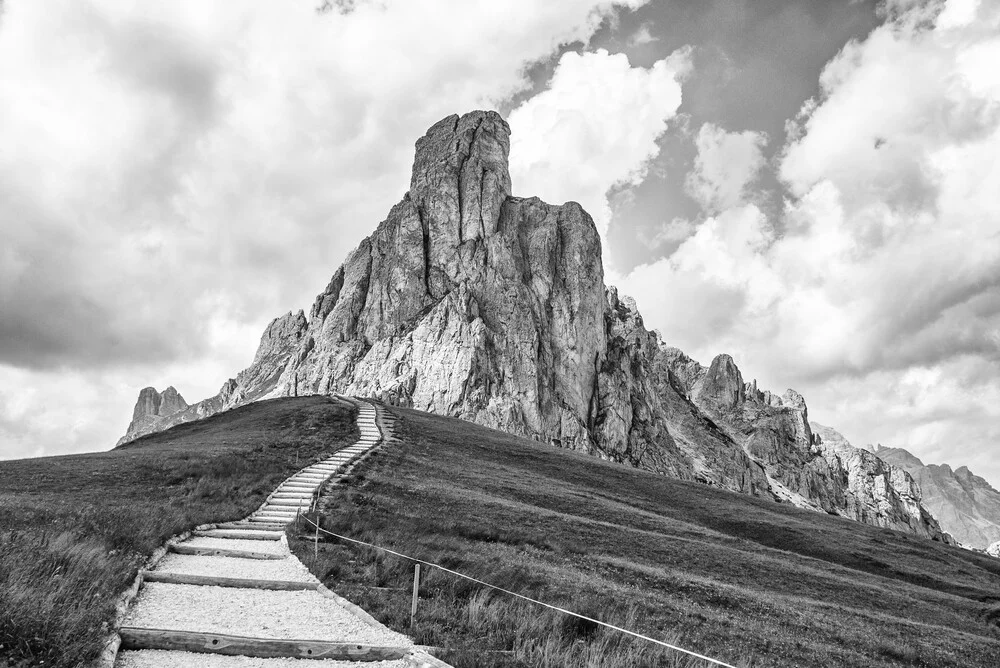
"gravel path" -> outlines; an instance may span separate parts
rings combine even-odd
[[[123,625],[136,627],[222,633],[260,638],[338,641],[374,645],[411,646],[413,641],[389,630],[379,631],[344,609],[333,600],[313,591],[280,591],[157,583],[147,583],[143,588],[131,613],[127,617]]]
[[[193,537],[184,543],[186,545],[216,549],[220,548],[227,549],[261,552],[272,554],[289,554],[287,544],[283,541],[261,540],[231,539],[206,537]]]
[[[405,668],[405,662],[401,660],[395,661],[381,661],[360,663],[329,660],[322,660],[287,658],[267,658],[215,655],[175,651],[151,650],[139,650],[119,653],[118,668],[189,668],[196,666],[203,668],[356,668],[363,666],[367,668]]]
[[[201,556],[174,554],[168,554],[157,566],[156,571],[196,575],[217,576],[221,575],[232,578],[274,580],[301,582],[317,582],[316,578],[296,559],[266,560],[235,558],[220,556]]]
[[[412,640],[385,627],[367,622],[316,590],[280,591],[238,587],[226,587],[145,582],[122,624],[128,627],[229,634],[262,639],[287,639],[343,642],[377,646],[412,647]],[[304,565],[289,551],[286,541],[197,536],[185,541],[183,545],[203,548],[247,551],[281,555],[282,559],[264,560],[212,555],[189,555],[169,553],[158,563],[155,570],[164,572],[232,578],[317,582]],[[286,658],[272,659],[159,650],[121,651],[115,664],[117,668],[175,668],[193,666],[212,668],[280,668],[288,666],[403,668],[405,661],[358,662]],[[375,445],[379,432],[371,423],[374,419],[374,408],[367,404],[359,413],[360,442],[325,461],[322,475],[336,475],[354,458],[363,454]],[[249,517],[259,517],[288,511],[269,501]],[[321,479],[310,476],[317,486]]]

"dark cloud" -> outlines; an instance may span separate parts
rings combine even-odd
[[[814,0],[792,3],[780,0],[686,0],[655,3],[622,14],[616,25],[609,23],[591,40],[593,45],[626,52],[635,64],[646,65],[684,44],[693,44],[694,73],[685,84],[681,113],[688,118],[687,127],[677,127],[661,139],[661,154],[648,178],[637,189],[633,204],[615,213],[613,243],[608,249],[611,265],[623,271],[661,256],[671,248],[651,247],[646,241],[662,225],[676,218],[695,219],[701,209],[684,190],[683,183],[696,153],[692,138],[703,123],[713,123],[729,131],[753,130],[767,133],[770,141],[764,156],[769,158],[784,144],[786,120],[795,116],[805,101],[819,92],[818,79],[823,67],[849,40],[864,38],[878,23],[873,0],[861,2]],[[760,204],[775,213],[780,209],[780,189],[773,173],[765,170],[759,190],[768,199]],[[657,39],[643,44],[630,43],[629,38],[645,24]]]

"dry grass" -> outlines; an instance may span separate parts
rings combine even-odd
[[[352,409],[331,399],[316,398],[274,400],[238,409],[141,439],[118,450],[92,454],[0,462],[0,666],[53,666],[58,668],[82,665],[99,653],[115,611],[117,597],[130,585],[143,561],[169,537],[203,523],[241,518],[257,506],[280,481],[295,470],[356,440]]]
[[[1000,561],[915,537],[696,484],[669,479],[552,448],[459,421],[393,408],[401,417],[404,442],[374,456],[321,522],[330,530],[386,546],[530,596],[741,666],[991,667],[1000,665],[997,604],[1000,599]],[[412,632],[419,643],[453,650],[442,658],[461,668],[551,666],[699,666],[699,662],[502,595],[484,593],[479,586],[432,569],[422,583],[418,621]],[[408,632],[412,563],[332,539],[321,544],[316,562],[309,531],[292,546],[323,581],[394,629]]]

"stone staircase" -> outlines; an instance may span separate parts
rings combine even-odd
[[[320,462],[309,465],[285,480],[257,510],[243,520],[202,527],[180,540],[170,541],[164,555],[139,576],[138,594],[119,627],[120,648],[112,662],[117,668],[172,668],[176,666],[201,666],[278,668],[298,659],[312,659],[319,666],[368,666],[374,668],[438,668],[448,666],[413,645],[412,640],[381,625],[367,613],[324,587],[289,550],[283,530],[301,513],[314,508],[322,486],[344,476],[383,440],[375,407],[366,401],[351,399],[358,408],[359,442]]]

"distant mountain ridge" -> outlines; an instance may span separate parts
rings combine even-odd
[[[980,549],[985,549],[1000,540],[1000,493],[985,479],[972,473],[967,467],[961,466],[954,470],[948,465],[924,465],[921,460],[903,448],[894,448],[877,445],[871,449],[883,460],[908,472],[916,480],[922,491],[923,504],[933,513],[944,529],[964,545]]]
[[[464,419],[677,478],[690,479],[939,540],[946,539],[932,515],[921,505],[920,490],[906,473],[852,447],[828,443],[810,426],[805,398],[790,389],[780,397],[745,381],[731,357],[719,354],[706,368],[646,329],[634,301],[604,284],[600,237],[590,216],[574,201],[556,207],[534,198],[512,197],[507,161],[510,128],[496,112],[474,112],[441,120],[417,141],[410,189],[371,236],[353,250],[309,310],[277,317],[266,329],[253,362],[211,398],[169,414],[149,412],[143,396],[124,440],[262,398],[319,393],[351,394]]]

